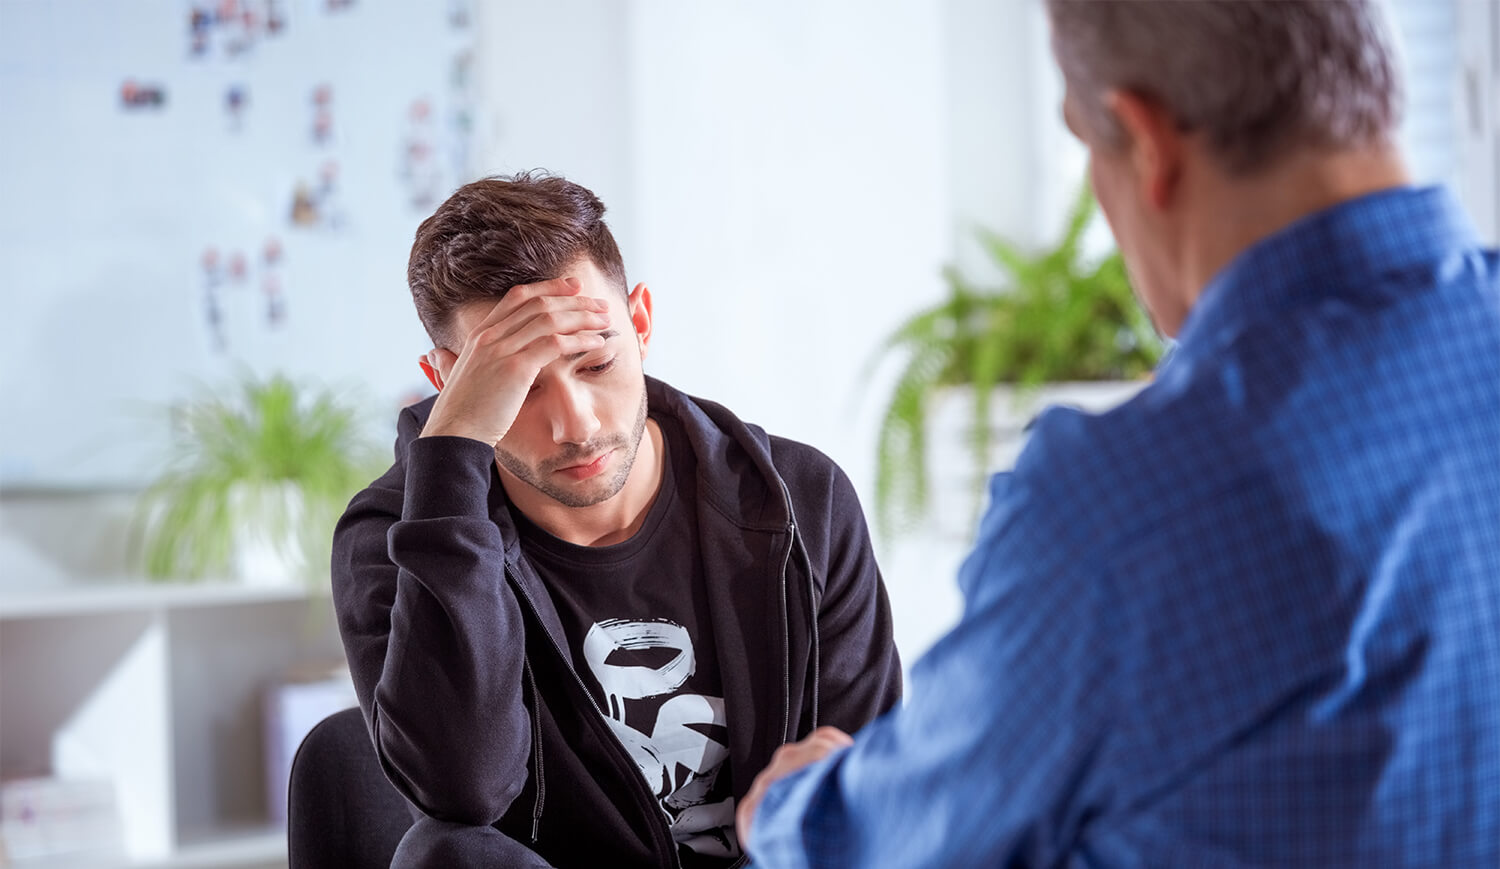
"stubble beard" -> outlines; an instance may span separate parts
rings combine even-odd
[[[637,417],[630,435],[615,434],[580,444],[566,444],[556,456],[533,466],[496,444],[495,453],[497,462],[514,476],[544,495],[567,507],[578,508],[593,506],[608,500],[620,492],[627,482],[644,435],[647,417],[647,397],[643,388]],[[553,482],[552,476],[557,470],[571,466],[612,449],[624,449],[620,463],[614,475],[600,486],[589,486],[597,480],[587,481],[577,488],[565,487]]]

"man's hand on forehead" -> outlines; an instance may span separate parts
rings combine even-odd
[[[584,295],[580,280],[568,277],[514,287],[471,326],[457,354],[439,348],[428,355],[428,361],[439,374],[440,394],[422,436],[446,435],[468,437],[494,445],[508,432],[540,371],[558,358],[577,358],[603,347],[612,331],[607,301]]]
[[[546,313],[563,313],[571,311],[608,312],[608,305],[602,300],[584,295],[581,282],[574,276],[512,287],[471,330],[466,338],[472,338],[474,332],[508,322],[506,334],[520,331],[529,316]],[[560,320],[558,324],[561,328],[568,324]]]

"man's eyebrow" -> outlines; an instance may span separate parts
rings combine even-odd
[[[608,340],[619,335],[619,331],[610,329],[598,333],[600,337],[607,341]],[[566,357],[567,361],[572,362],[576,361],[586,355],[589,351],[583,351],[578,353],[572,354]]]

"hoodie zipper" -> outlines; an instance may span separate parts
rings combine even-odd
[[[782,558],[779,587],[779,600],[782,631],[783,718],[782,735],[783,744],[791,738],[790,727],[790,658],[789,640],[790,630],[787,595],[788,587],[787,570],[795,540],[795,523],[788,523],[788,544]]]
[[[790,653],[789,646],[790,626],[787,605],[788,568],[793,548],[800,548],[803,565],[806,571],[808,615],[810,634],[810,660],[812,672],[811,697],[812,715],[811,730],[819,725],[820,683],[821,660],[814,572],[805,544],[801,539],[788,487],[778,473],[776,478],[782,493],[788,518],[787,531],[789,538],[788,547],[783,557],[780,580],[780,602],[783,627],[783,740],[789,740],[792,735],[789,729],[790,701]]]
[[[638,767],[610,728],[603,724],[605,716],[594,697],[575,670],[566,663],[568,659],[551,633],[543,627],[543,633],[573,679],[574,683],[596,713],[598,726],[608,735],[604,743],[613,747],[617,759],[623,759],[628,773],[625,777],[636,792],[637,797],[644,799],[643,805],[648,807],[647,813],[658,855],[667,854],[671,856],[670,867],[681,867],[680,858],[675,841],[666,827],[659,804],[654,794],[647,790],[645,779],[639,773]],[[527,590],[507,565],[505,573],[540,625],[539,612]],[[534,734],[533,743],[539,745],[540,737]],[[534,830],[539,826],[539,816],[534,819]],[[539,709],[539,696],[535,708]]]
[[[530,843],[535,846],[539,839],[539,828],[545,801],[545,786],[543,752],[541,733],[540,697],[536,687],[535,678],[528,660],[523,660],[523,670],[531,696],[533,747],[533,766],[536,794],[534,803]]]
[[[779,601],[782,630],[783,721],[782,726],[782,742],[790,741],[790,622],[787,597],[788,591],[788,569],[792,553],[798,540],[798,534],[789,494],[784,483],[778,475],[777,479],[780,484],[788,513],[789,519],[786,529],[788,544],[782,556],[779,583]],[[729,869],[738,869],[751,865],[747,842],[738,842],[742,855]],[[816,674],[814,680],[814,704],[816,709]],[[814,618],[814,632],[816,627]]]

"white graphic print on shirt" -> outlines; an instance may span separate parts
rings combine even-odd
[[[627,702],[674,694],[696,670],[696,659],[688,630],[666,619],[638,620],[613,619],[594,624],[582,642],[586,664],[607,697],[606,718],[635,761],[668,817],[675,841],[703,855],[738,857],[739,847],[733,835],[735,801],[731,796],[710,804],[708,796],[729,754],[727,747],[699,730],[721,733],[727,724],[723,698],[685,693],[670,697],[660,706],[649,734],[626,723]],[[612,664],[607,661],[616,650],[636,651],[660,648],[678,653],[657,668]]]

